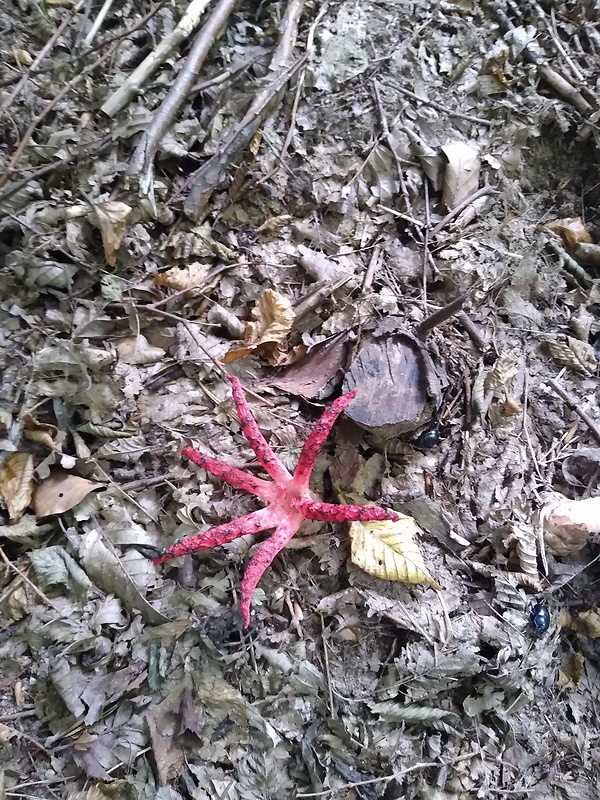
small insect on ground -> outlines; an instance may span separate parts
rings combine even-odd
[[[540,636],[544,634],[549,628],[551,619],[548,607],[542,603],[536,603],[532,608],[530,614],[530,621],[537,635]]]

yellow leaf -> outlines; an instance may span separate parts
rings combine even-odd
[[[411,584],[426,583],[437,589],[442,589],[430,575],[426,567],[416,539],[419,528],[411,517],[400,515],[400,519],[396,521],[368,522],[355,522],[350,525],[351,549],[351,561],[369,574],[381,579],[393,581],[400,581]]]
[[[272,290],[267,288],[251,312],[255,321],[247,323],[245,331],[243,343],[233,346],[223,359],[224,363],[229,363],[238,359],[252,351],[259,351],[257,355],[262,355],[271,364],[281,364],[286,350],[287,337],[294,321],[295,314],[288,299]]]
[[[8,456],[0,468],[0,493],[4,500],[11,521],[19,521],[30,504],[33,490],[33,458],[30,454],[16,452]]]

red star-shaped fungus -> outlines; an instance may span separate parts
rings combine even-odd
[[[183,448],[182,454],[196,464],[235,487],[255,495],[267,503],[266,507],[196,535],[189,536],[167,548],[153,563],[159,565],[170,559],[225,544],[242,536],[274,528],[274,534],[262,544],[250,560],[241,584],[240,608],[245,628],[249,625],[251,599],[261,577],[277,555],[296,533],[305,519],[329,522],[387,520],[398,520],[396,512],[373,506],[341,505],[314,501],[309,490],[309,481],[317,457],[335,421],[357,394],[355,390],[339,398],[325,411],[306,441],[292,476],[273,451],[260,431],[245,398],[243,389],[238,378],[230,376],[237,413],[244,433],[258,460],[273,480],[267,481],[201,453],[190,447]]]

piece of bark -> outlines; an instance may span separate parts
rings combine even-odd
[[[382,443],[391,438],[417,429],[429,420],[441,400],[442,387],[438,371],[424,345],[407,332],[374,339],[367,340],[354,360],[344,382],[344,391],[358,390],[358,396],[346,411],[346,415],[362,428],[368,431],[375,440]]]

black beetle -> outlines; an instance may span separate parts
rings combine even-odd
[[[536,603],[532,608],[530,614],[530,621],[537,635],[543,635],[549,628],[551,619],[548,607],[542,603]]]
[[[412,443],[415,448],[424,450],[432,448],[439,443],[440,437],[440,433],[438,429],[434,427],[426,430],[419,435]]]

